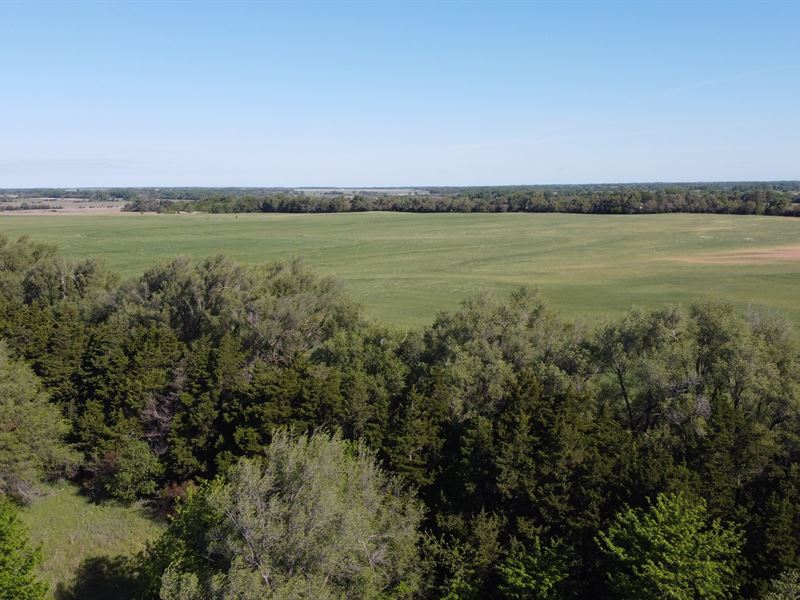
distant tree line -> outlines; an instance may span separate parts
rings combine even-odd
[[[28,188],[17,189],[7,188],[9,189],[0,189],[0,201],[17,201],[29,198],[42,199],[40,198],[83,200],[96,202],[103,201],[132,201],[146,193],[146,189],[126,188]]]
[[[367,321],[334,280],[317,277],[298,260],[246,268],[219,256],[197,264],[181,258],[152,268],[136,279],[121,282],[96,260],[66,261],[49,245],[0,237],[0,440],[0,493],[21,503],[35,496],[39,480],[70,476],[98,501],[143,501],[170,518],[166,534],[129,566],[130,598],[787,598],[797,598],[800,563],[800,348],[791,326],[777,315],[754,311],[743,314],[720,302],[632,311],[624,317],[595,326],[565,321],[547,307],[535,290],[522,288],[503,301],[479,294],[420,331],[395,331]],[[17,523],[0,503],[0,549],[7,538],[21,548]],[[28,586],[36,598],[37,584],[8,577],[8,585]]]
[[[411,194],[325,192],[317,194],[275,190],[226,190],[200,189],[169,193],[160,190],[155,193],[140,191],[138,196],[126,206],[124,210],[148,212],[267,213],[319,213],[377,211],[419,212],[423,213],[444,212],[530,212],[604,214],[704,213],[799,216],[800,212],[800,182],[761,184],[663,184],[568,186],[528,186],[465,188],[427,188]]]
[[[800,216],[800,181],[776,182],[611,184],[465,187],[432,187],[391,190],[362,190],[312,189],[299,191],[285,188],[164,188],[14,189],[0,190],[0,198],[19,200],[27,198],[61,198],[97,201],[126,201],[124,210],[133,212],[280,213],[323,213],[368,211],[431,212],[537,212],[593,214],[714,213]]]
[[[23,202],[20,204],[8,204],[0,201],[0,212],[32,210],[57,210],[63,208],[61,205],[56,205],[45,203],[34,203],[30,204]]]

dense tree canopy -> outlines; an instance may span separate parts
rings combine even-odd
[[[182,258],[153,268],[134,280],[119,283],[98,261],[67,262],[48,246],[0,237],[0,334],[8,349],[2,364],[19,416],[0,415],[0,445],[35,423],[49,423],[49,442],[61,435],[80,453],[75,479],[97,499],[143,500],[167,514],[179,511],[161,555],[141,567],[143,596],[206,594],[253,586],[254,563],[242,562],[247,542],[229,520],[238,513],[256,530],[282,532],[260,540],[270,546],[271,571],[314,588],[329,572],[315,567],[287,568],[288,544],[301,544],[285,527],[310,514],[350,515],[344,539],[361,539],[360,522],[390,530],[398,513],[421,536],[403,538],[423,557],[412,578],[376,566],[367,584],[357,571],[376,550],[355,556],[352,544],[337,548],[360,575],[331,574],[325,585],[386,586],[396,594],[432,598],[594,598],[655,584],[656,579],[615,579],[653,557],[646,543],[654,529],[670,535],[665,556],[684,561],[683,543],[707,548],[727,581],[710,583],[703,569],[685,569],[676,589],[707,590],[706,597],[757,598],[789,580],[800,565],[800,352],[794,330],[777,315],[707,301],[685,308],[632,309],[626,316],[595,325],[567,322],[547,307],[536,291],[522,288],[505,299],[477,295],[421,331],[396,331],[367,322],[332,280],[319,278],[298,261],[245,268],[219,256],[197,264]],[[0,454],[0,464],[32,482],[53,472],[58,444],[30,457],[27,447]],[[296,516],[280,502],[302,481],[330,497],[330,505],[307,504]],[[422,510],[371,501],[365,489],[396,489],[414,489]],[[294,479],[277,477],[294,451],[303,457]],[[357,472],[373,487],[347,487]],[[322,428],[334,437],[302,437]],[[176,546],[187,552],[175,562]]]
[[[764,596],[764,600],[800,600],[800,570],[796,569],[792,569],[784,572],[780,576],[775,578],[770,584],[768,591]]]

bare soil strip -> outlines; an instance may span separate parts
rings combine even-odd
[[[691,264],[720,264],[739,265],[769,263],[781,261],[800,261],[800,245],[795,245],[766,249],[703,254],[693,256],[671,257],[666,259]]]

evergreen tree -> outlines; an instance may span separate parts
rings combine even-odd
[[[37,568],[41,560],[41,555],[39,551],[31,548],[27,539],[27,535],[13,505],[7,499],[0,497],[0,600],[44,600],[47,596],[47,587],[36,579]]]
[[[527,548],[519,543],[512,549],[498,568],[502,580],[498,588],[507,600],[526,600],[532,598],[543,600],[554,600],[565,597],[561,586],[570,574],[570,561],[568,551],[556,543],[543,544],[539,538],[534,538]]]
[[[39,380],[25,364],[11,359],[4,344],[0,342],[0,495],[9,494],[23,500],[30,499],[38,482],[44,478],[64,473],[77,462],[77,457],[71,448],[64,443],[64,439],[69,430],[69,425],[59,412],[58,408],[49,402]]]

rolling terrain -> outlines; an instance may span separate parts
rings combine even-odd
[[[539,286],[550,305],[567,315],[593,318],[619,314],[635,305],[688,304],[699,299],[726,299],[744,310],[750,303],[778,310],[800,324],[800,219],[750,216],[673,214],[629,216],[551,214],[401,214],[384,212],[305,215],[274,214],[220,215],[192,214],[168,215],[5,215],[0,218],[0,232],[13,238],[22,235],[58,245],[64,255],[79,258],[103,256],[108,266],[124,277],[135,276],[156,262],[184,254],[198,260],[218,252],[248,264],[296,256],[302,257],[319,272],[342,279],[351,298],[362,304],[372,318],[402,327],[429,324],[439,310],[451,309],[464,298],[483,289],[505,294],[519,285]]]

